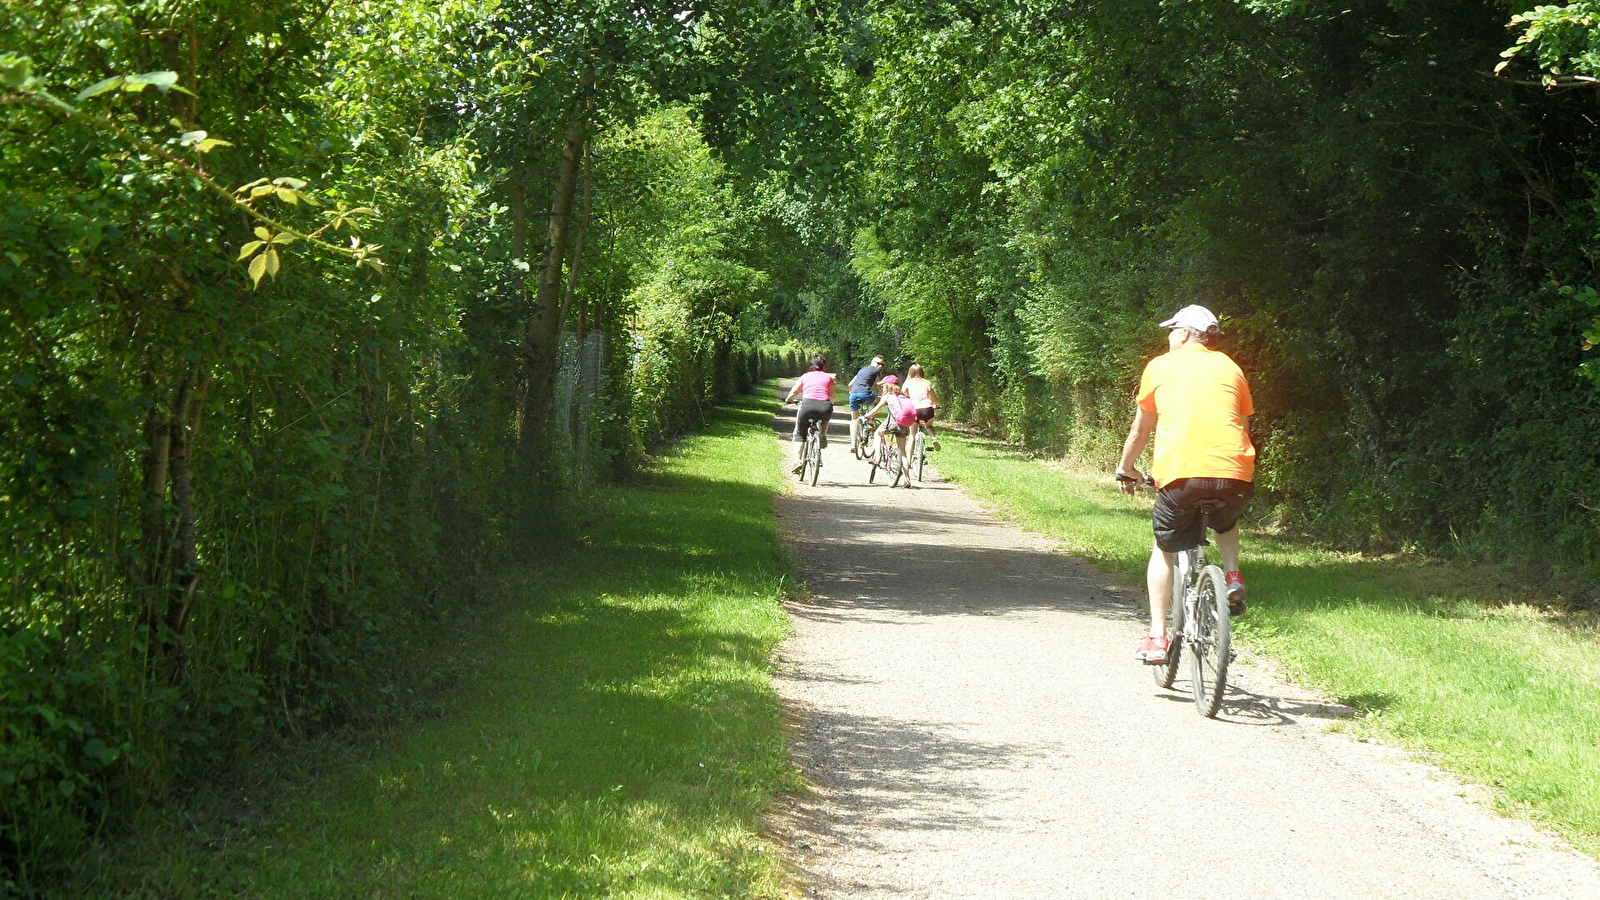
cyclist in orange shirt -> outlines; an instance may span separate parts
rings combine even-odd
[[[1117,470],[1123,492],[1132,494],[1144,477],[1134,464],[1154,437],[1152,474],[1158,492],[1152,515],[1155,543],[1146,572],[1152,623],[1135,656],[1151,666],[1167,663],[1168,638],[1165,631],[1176,554],[1199,545],[1203,539],[1200,515],[1193,507],[1194,501],[1208,496],[1224,499],[1223,506],[1210,514],[1209,522],[1223,561],[1231,617],[1245,613],[1245,585],[1238,568],[1239,542],[1236,522],[1253,495],[1255,452],[1248,433],[1249,418],[1254,412],[1248,383],[1234,360],[1213,347],[1221,336],[1217,319],[1205,306],[1189,305],[1159,326],[1169,329],[1169,352],[1149,361],[1142,374],[1136,412]]]

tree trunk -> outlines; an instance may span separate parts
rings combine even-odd
[[[199,566],[191,471],[196,425],[193,412],[197,407],[195,392],[201,378],[200,363],[192,363],[186,373],[175,398],[172,421],[171,484],[175,521],[171,568],[172,578],[163,619],[163,637],[171,643],[163,649],[170,662],[168,677],[174,683],[184,680],[187,674],[188,642],[188,624],[199,582]]]
[[[145,447],[142,460],[143,486],[141,533],[134,577],[142,594],[143,615],[149,626],[160,621],[166,550],[166,494],[171,444],[170,412],[164,402],[153,402],[147,414],[144,427]],[[146,375],[146,387],[155,387],[154,376]]]
[[[574,235],[571,241],[571,249],[558,323],[564,323],[573,307],[577,291],[577,283],[581,274],[586,237],[592,208],[592,179],[590,167],[590,154],[586,147],[581,159],[580,176],[582,195],[582,204],[573,224]],[[580,341],[586,329],[585,318],[580,304],[577,333]]]
[[[142,614],[147,635],[147,652],[153,676],[174,684],[186,678],[189,621],[198,585],[199,567],[191,469],[198,406],[195,393],[206,381],[200,363],[192,363],[167,402],[154,404],[146,417],[143,468],[143,503],[138,580],[143,595]]]
[[[512,258],[521,260],[525,259],[527,243],[527,220],[524,184],[515,177],[508,181],[508,206],[511,214],[512,226]]]
[[[560,167],[552,194],[548,234],[532,310],[525,323],[523,347],[526,388],[522,406],[519,454],[523,488],[538,494],[548,487],[548,450],[554,402],[555,377],[558,369],[561,320],[562,274],[567,255],[569,230],[592,106],[593,75],[591,70],[580,78],[578,94],[565,136]]]

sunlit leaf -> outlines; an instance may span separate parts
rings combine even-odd
[[[272,184],[297,190],[302,190],[307,186],[307,182],[300,179],[289,177],[280,177],[272,180]]]
[[[123,76],[113,76],[97,83],[79,92],[76,96],[77,100],[82,101],[115,89],[123,84],[124,80]]]
[[[127,76],[123,79],[122,89],[131,92],[140,92],[146,87],[153,87],[164,93],[176,85],[178,78],[177,72],[172,71],[159,71]]]
[[[259,282],[266,273],[267,261],[266,254],[262,254],[255,257],[249,265],[248,272],[251,279],[253,287],[259,287]]]
[[[30,58],[12,53],[0,54],[0,85],[11,90],[20,90],[27,87],[33,83],[32,70],[32,62]]]
[[[253,230],[253,232],[260,240],[265,241],[271,240],[272,234],[265,226],[256,226]]]
[[[242,261],[257,252],[264,245],[264,241],[253,241],[245,244],[241,248],[238,260]]]
[[[280,257],[277,250],[269,246],[262,256],[266,261],[266,271],[268,275],[275,277],[280,268]]]
[[[289,204],[294,205],[298,203],[298,193],[290,188],[277,187],[275,192],[279,200]]]

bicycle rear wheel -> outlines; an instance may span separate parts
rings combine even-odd
[[[910,482],[909,473],[904,459],[897,446],[890,444],[889,449],[888,470],[891,488],[899,485],[903,479],[908,487]]]
[[[926,436],[920,429],[916,437],[912,457],[915,463],[915,471],[916,481],[924,481],[924,469],[926,461]]]
[[[1173,570],[1166,633],[1169,637],[1168,658],[1166,665],[1150,667],[1156,684],[1163,689],[1170,689],[1174,683],[1180,670],[1183,649],[1185,625],[1185,597],[1188,586],[1188,574],[1192,565],[1192,558],[1189,552],[1178,554]]]
[[[818,481],[822,464],[821,451],[821,438],[819,433],[814,433],[808,448],[808,456],[810,463],[809,479],[812,486],[816,485]]]
[[[812,451],[815,439],[814,431],[808,431],[802,449],[800,458],[801,468],[798,479],[803,483],[808,480],[813,462],[813,455]]]
[[[1197,593],[1193,621],[1189,622],[1186,636],[1189,647],[1193,696],[1198,710],[1203,716],[1214,717],[1220,707],[1226,688],[1226,677],[1231,651],[1231,629],[1223,573],[1218,566],[1206,566],[1202,571],[1196,587]]]
[[[1175,574],[1174,579],[1174,586],[1168,611],[1166,632],[1169,638],[1167,661],[1165,665],[1150,666],[1151,673],[1157,686],[1163,689],[1171,689],[1180,670],[1183,653],[1185,624],[1184,617],[1184,593],[1185,587]]]

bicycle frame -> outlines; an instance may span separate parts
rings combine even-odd
[[[891,487],[898,485],[903,477],[908,488],[910,483],[909,463],[905,454],[899,451],[894,435],[884,434],[877,438],[876,452],[868,454],[869,467],[869,482],[875,481],[877,471],[881,469],[888,478]]]
[[[800,477],[803,482],[809,480],[814,487],[817,483],[822,465],[821,440],[823,424],[813,418],[808,424],[802,455],[802,466]]]
[[[1199,546],[1175,554],[1172,587],[1167,626],[1170,639],[1167,663],[1151,668],[1156,684],[1165,690],[1172,687],[1182,667],[1190,669],[1190,688],[1198,711],[1207,718],[1216,715],[1226,690],[1227,668],[1232,659],[1231,632],[1226,600],[1225,580],[1221,568],[1206,563],[1205,542],[1203,538]],[[1202,514],[1202,536],[1209,527],[1208,516]]]

